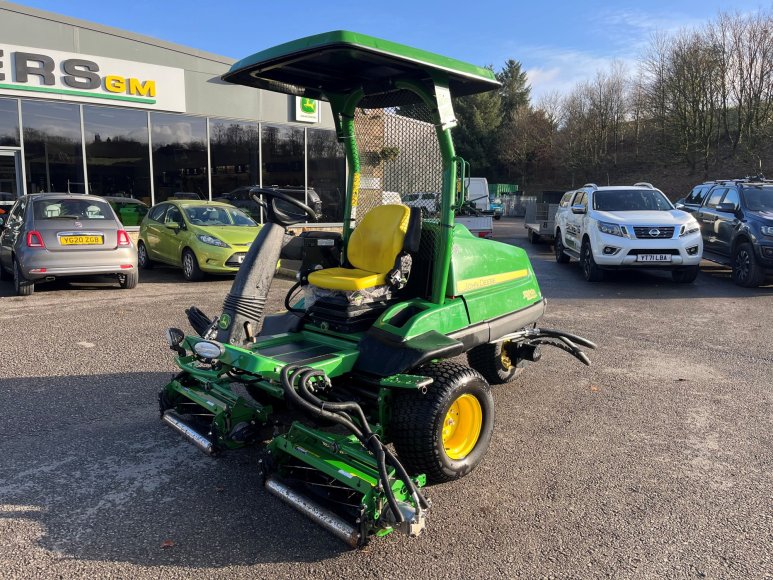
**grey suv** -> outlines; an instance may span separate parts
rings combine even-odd
[[[27,195],[18,199],[5,220],[0,220],[0,278],[11,277],[17,295],[31,295],[37,282],[52,280],[59,277],[89,275],[115,275],[121,288],[134,288],[138,281],[137,258],[136,247],[109,204],[99,197],[90,195],[45,193]]]

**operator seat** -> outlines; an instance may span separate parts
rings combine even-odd
[[[385,285],[393,286],[401,281],[403,286],[408,273],[401,270],[399,257],[418,251],[421,232],[421,212],[404,205],[393,204],[375,207],[368,212],[352,233],[347,246],[347,258],[352,267],[336,267],[314,271],[308,275],[308,282],[315,287],[335,291],[352,292]]]

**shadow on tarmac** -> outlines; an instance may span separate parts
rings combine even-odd
[[[349,548],[263,489],[257,472],[257,448],[229,452],[218,458],[207,457],[160,422],[154,394],[172,377],[171,373],[127,373],[107,375],[8,379],[0,387],[0,406],[16,409],[0,423],[0,438],[3,459],[0,465],[0,519],[20,520],[13,528],[20,529],[32,522],[39,547],[75,559],[126,562],[150,566],[173,565],[196,568],[283,562],[313,562],[336,557]]]

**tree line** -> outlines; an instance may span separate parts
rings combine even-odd
[[[503,84],[499,91],[455,99],[454,106],[460,124],[454,135],[458,154],[470,161],[473,175],[487,177],[490,182],[518,183],[522,190],[567,189],[592,181],[599,184],[650,181],[674,197],[684,193],[693,184],[705,179],[741,177],[767,170],[773,175],[773,14],[770,10],[747,14],[724,12],[702,26],[670,34],[654,33],[640,57],[635,71],[627,71],[620,62],[612,62],[606,70],[598,71],[593,79],[576,85],[568,94],[550,94],[533,103],[527,77],[518,61],[509,59],[495,77]]]

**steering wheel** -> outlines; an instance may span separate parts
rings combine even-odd
[[[281,192],[276,189],[255,187],[250,189],[249,194],[252,199],[266,210],[268,221],[279,225],[285,228],[303,221],[305,217],[312,221],[317,221],[319,216],[313,209],[302,202]],[[286,203],[301,211],[305,215],[299,215],[289,214],[276,206],[277,199]],[[268,203],[264,202],[260,197],[261,195],[269,198]]]

